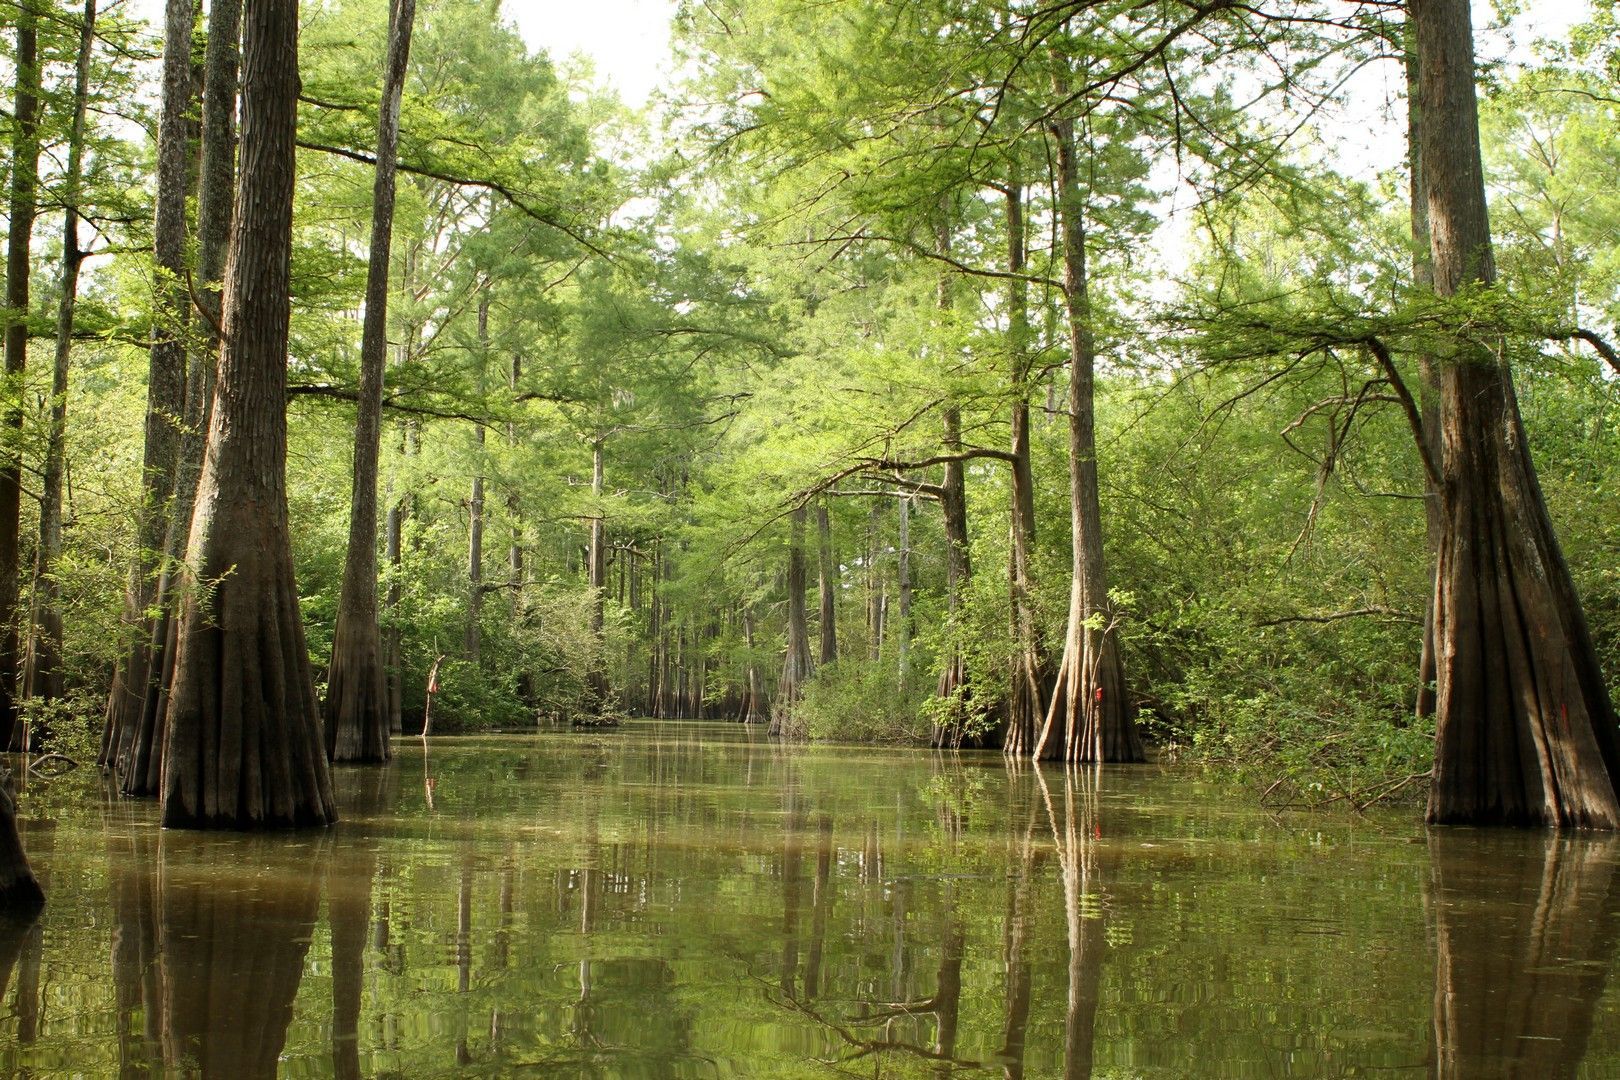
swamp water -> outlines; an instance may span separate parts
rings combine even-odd
[[[777,746],[733,725],[637,723],[610,733],[397,742],[388,768],[338,770],[342,825],[329,832],[257,837],[160,831],[152,804],[101,799],[86,778],[33,783],[22,802],[25,836],[50,902],[33,928],[0,932],[0,1071],[7,1075],[782,1077],[1010,1076],[1015,1077],[1620,1076],[1620,840],[1420,828],[1412,810],[1360,819],[1266,815],[1251,797],[1155,767],[1009,770],[997,756]]]

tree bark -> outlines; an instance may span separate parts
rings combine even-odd
[[[37,52],[38,0],[22,0],[16,10],[14,69],[16,78],[12,124],[3,356],[6,379],[19,386],[26,368],[30,298],[32,234],[36,211],[39,149],[38,127],[41,72]],[[10,447],[0,458],[0,748],[19,749],[22,734],[18,720],[19,665],[17,624],[20,611],[20,530],[21,462],[19,449],[23,419],[19,396],[6,404],[4,420]]]
[[[148,614],[154,607],[178,468],[186,400],[185,324],[189,305],[185,284],[186,208],[189,180],[187,115],[191,99],[191,40],[196,11],[192,0],[167,0],[158,147],[157,193],[154,230],[154,258],[156,273],[156,321],[149,356],[141,493],[135,555],[131,565],[124,615],[128,642],[127,655],[114,677],[108,703],[104,756],[127,772],[149,697],[156,693],[164,675],[153,645],[157,629]]]
[[[903,696],[908,692],[911,684],[910,657],[913,630],[911,618],[912,597],[912,584],[910,568],[910,521],[911,497],[903,493],[898,499],[897,596],[898,606],[898,632],[897,655],[898,687]]]
[[[391,717],[378,612],[377,521],[382,401],[387,352],[387,312],[400,109],[414,20],[415,0],[392,0],[379,114],[372,222],[361,346],[348,543],[323,712],[328,757],[333,762],[385,762],[390,756]]]
[[[946,580],[948,617],[954,625],[960,619],[964,594],[970,583],[971,572],[964,466],[958,459],[944,464],[940,499],[946,545]],[[965,653],[954,640],[947,650],[936,687],[936,696],[952,701],[949,722],[937,726],[931,738],[936,746],[956,746],[960,744],[969,706],[968,676]],[[944,448],[948,454],[960,453],[962,446],[960,407],[953,403],[944,407],[942,419]],[[948,323],[954,305],[953,276],[948,272],[940,275],[937,290],[937,305],[946,324],[945,333],[951,333]],[[936,232],[936,249],[941,256],[948,257],[951,249],[951,222],[943,213]]]
[[[1011,689],[1003,746],[1010,755],[1026,754],[1033,745],[1045,713],[1048,660],[1034,607],[1033,555],[1035,548],[1036,528],[1030,434],[1029,380],[1030,366],[1027,284],[1016,278],[1009,283],[1008,308],[1008,346],[1012,396],[1010,452],[1013,458],[1011,469],[1009,580],[1014,646],[1010,676]],[[1025,272],[1025,224],[1022,184],[1014,181],[1005,191],[1008,238],[1008,270],[1014,275]]]
[[[82,15],[67,152],[61,195],[64,206],[62,267],[51,396],[48,409],[47,442],[41,486],[39,542],[33,588],[35,612],[30,622],[30,646],[24,681],[24,695],[50,701],[62,696],[61,648],[63,631],[59,585],[54,571],[62,549],[63,495],[68,384],[79,272],[84,253],[79,248],[78,222],[91,55],[95,38],[96,0],[86,0]]]
[[[179,437],[171,503],[167,515],[164,558],[150,608],[158,613],[148,624],[144,654],[131,661],[147,664],[149,673],[139,710],[124,716],[113,759],[125,795],[155,796],[161,779],[161,721],[172,680],[178,626],[176,617],[178,569],[184,555],[202,462],[220,340],[216,329],[222,317],[219,290],[228,246],[235,178],[235,125],[239,56],[241,0],[219,0],[210,7],[205,62],[202,132],[201,186],[198,198],[197,302],[208,326],[201,345],[193,350],[184,382],[184,418]]]
[[[468,569],[468,608],[464,642],[464,654],[469,663],[477,666],[481,659],[482,629],[481,623],[484,590],[483,569],[483,536],[485,521],[485,478],[483,474],[486,433],[484,424],[474,424],[475,466],[468,503],[469,517]],[[483,396],[490,343],[488,324],[489,292],[487,286],[480,297],[477,315],[478,353],[476,365],[475,389],[479,397]]]
[[[605,620],[606,576],[605,522],[602,505],[605,481],[604,438],[600,433],[592,441],[592,487],[593,505],[589,528],[587,559],[588,584],[591,590],[591,607],[590,626],[592,634],[593,648],[588,684],[591,701],[588,706],[599,714],[605,711],[609,693],[605,665]]]
[[[1433,273],[1430,250],[1431,240],[1419,149],[1423,119],[1419,65],[1416,43],[1408,25],[1404,64],[1407,84],[1409,153],[1409,201],[1413,247],[1412,270],[1414,287],[1424,291],[1433,291]],[[1420,720],[1434,715],[1437,660],[1435,633],[1433,576],[1438,554],[1441,531],[1441,497],[1439,489],[1425,471],[1425,508],[1426,540],[1431,586],[1424,612],[1418,686],[1413,713]],[[1423,435],[1431,461],[1441,460],[1438,378],[1433,356],[1425,350],[1418,355],[1420,415]]]
[[[1051,132],[1055,147],[1061,241],[1064,265],[1065,311],[1070,348],[1068,418],[1073,566],[1066,643],[1041,734],[1033,748],[1033,757],[1056,756],[1057,747],[1050,742],[1055,720],[1062,717],[1063,756],[1073,762],[1132,762],[1145,760],[1145,752],[1129,707],[1123,666],[1114,629],[1104,561],[1095,444],[1094,384],[1095,354],[1088,289],[1084,217],[1073,120],[1065,118],[1052,122]],[[1060,79],[1057,89],[1061,96],[1067,83]]]
[[[838,654],[836,614],[836,593],[839,582],[838,568],[833,547],[828,507],[824,501],[817,505],[819,571],[818,580],[820,656],[819,661],[823,665],[835,662]]]
[[[803,544],[808,509],[802,505],[794,509],[791,516],[788,553],[787,588],[786,647],[782,671],[771,713],[770,735],[780,735],[785,732],[787,723],[813,667],[810,651],[806,602],[807,570]]]
[[[1440,373],[1441,523],[1434,606],[1437,650],[1436,764],[1428,811],[1430,823],[1517,824],[1614,828],[1620,825],[1620,732],[1582,609],[1541,494],[1518,409],[1510,368],[1497,342],[1481,342],[1458,330],[1436,345]],[[1480,156],[1470,17],[1468,0],[1418,0],[1411,9],[1417,39],[1424,118],[1419,149],[1429,222],[1435,294],[1442,298],[1493,285],[1495,277]]]
[[[223,349],[205,460],[188,549],[188,573],[194,575],[181,612],[173,691],[168,705],[162,780],[162,821],[165,826],[242,828],[331,824],[336,813],[292,565],[286,491],[286,382],[295,131],[298,93],[296,6],[281,0],[248,0],[244,19],[241,174],[225,289]]]

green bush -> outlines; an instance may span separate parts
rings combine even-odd
[[[925,692],[915,689],[903,694],[896,681],[894,666],[848,657],[820,667],[804,689],[803,694],[787,721],[786,735],[820,741],[884,743],[927,743],[932,725],[921,715]]]

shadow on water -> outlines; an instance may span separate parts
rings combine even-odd
[[[1428,840],[1432,871],[1426,899],[1434,935],[1436,964],[1431,1075],[1446,1080],[1552,1080],[1575,1076],[1587,1052],[1597,1006],[1613,963],[1620,924],[1620,838],[1435,829]]]

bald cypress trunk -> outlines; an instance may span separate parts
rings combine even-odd
[[[415,0],[395,0],[391,6],[388,44],[379,114],[372,222],[360,360],[360,383],[356,416],[349,535],[323,713],[328,757],[335,762],[385,762],[390,756],[391,720],[378,613],[377,520],[382,401],[387,349],[387,311],[400,108],[414,18]]]
[[[1094,385],[1096,356],[1091,321],[1084,218],[1073,120],[1059,119],[1050,128],[1055,147],[1061,241],[1064,262],[1065,310],[1069,342],[1068,425],[1073,563],[1068,624],[1064,650],[1042,731],[1033,748],[1033,757],[1057,756],[1059,744],[1067,761],[1141,762],[1146,755],[1127,701],[1124,671],[1112,619],[1104,560],[1095,443]],[[1062,743],[1051,742],[1055,728]]]
[[[243,828],[331,824],[336,813],[292,565],[286,491],[286,379],[297,91],[297,7],[285,0],[249,0],[245,11],[240,182],[225,288],[224,340],[207,449],[186,562],[194,575],[181,612],[173,690],[168,704],[161,794],[164,826]]]
[[[1539,488],[1504,352],[1459,332],[1436,347],[1440,381],[1441,511],[1434,608],[1437,649],[1436,764],[1427,817],[1432,823],[1527,824],[1613,828],[1620,826],[1620,732],[1582,609]],[[1441,298],[1492,286],[1495,277],[1480,155],[1468,0],[1417,0],[1411,10],[1418,48],[1422,113],[1419,153],[1430,231],[1434,291]]]
[[[818,577],[819,623],[819,662],[825,665],[836,661],[838,653],[836,614],[836,594],[839,579],[837,563],[834,552],[827,504],[823,502],[817,505],[819,572]]]
[[[1408,27],[1404,64],[1407,84],[1409,153],[1409,201],[1413,247],[1412,262],[1413,284],[1418,290],[1432,291],[1434,283],[1430,249],[1431,241],[1420,151],[1423,115],[1417,47]],[[1434,715],[1436,664],[1433,574],[1440,540],[1441,497],[1432,477],[1425,476],[1425,524],[1431,586],[1425,607],[1417,691],[1414,712],[1420,720]],[[1438,461],[1441,455],[1438,378],[1433,357],[1425,351],[1419,355],[1420,387],[1419,397],[1422,432],[1430,459]]]
[[[1010,494],[1009,575],[1011,626],[1014,641],[1006,722],[1001,741],[1005,752],[1014,757],[1031,752],[1046,708],[1045,687],[1048,663],[1034,607],[1033,558],[1036,526],[1030,439],[1029,375],[1030,363],[1027,284],[1015,278],[1008,286],[1008,326],[1009,380],[1012,393],[1010,452],[1012,456]],[[1023,274],[1026,256],[1023,186],[1015,180],[1005,190],[1009,274]]]
[[[83,254],[79,247],[78,217],[91,55],[97,9],[95,0],[86,0],[82,16],[62,197],[64,204],[62,267],[51,396],[48,408],[47,442],[41,486],[39,541],[34,579],[34,615],[30,621],[30,645],[25,674],[24,696],[52,700],[61,696],[64,687],[61,669],[62,623],[59,586],[54,572],[61,553],[68,381],[79,272]]]
[[[195,297],[204,325],[200,344],[193,347],[185,380],[185,410],[164,550],[167,558],[159,576],[153,604],[158,614],[148,636],[149,662],[154,676],[147,684],[139,716],[124,728],[116,762],[124,794],[150,797],[158,792],[161,775],[161,721],[172,679],[178,626],[176,616],[178,569],[185,550],[201,467],[220,342],[218,328],[221,318],[220,287],[227,252],[235,186],[235,118],[239,64],[241,0],[217,0],[210,6],[204,72],[201,175],[197,214],[198,247]]]
[[[21,0],[16,9],[14,69],[16,78],[12,124],[5,305],[4,366],[7,379],[20,382],[26,367],[33,225],[36,212],[39,149],[38,128],[41,72],[37,52],[38,0]],[[17,448],[23,419],[19,400],[7,405],[4,420],[11,448],[0,455],[0,749],[19,747],[22,733],[18,724],[19,656],[17,628],[20,600],[20,527],[21,463]]]
[[[131,563],[124,614],[129,647],[113,681],[107,712],[104,764],[117,764],[128,776],[129,758],[138,743],[148,695],[155,693],[163,675],[161,658],[154,655],[155,624],[148,614],[154,606],[181,448],[180,435],[186,404],[185,322],[189,306],[185,288],[186,202],[189,182],[187,114],[192,91],[190,55],[195,8],[191,0],[168,0],[166,8],[154,239],[156,282],[156,321],[149,357],[141,490],[135,556]]]
[[[807,511],[802,505],[793,510],[790,521],[790,534],[788,551],[786,621],[786,647],[781,675],[772,709],[769,735],[779,735],[787,731],[787,722],[813,667],[810,653],[806,604],[807,569],[804,551],[804,539]]]

